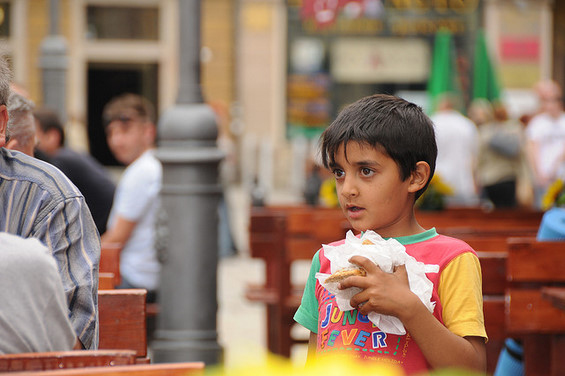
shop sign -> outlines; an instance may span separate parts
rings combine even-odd
[[[429,73],[430,52],[428,43],[420,38],[339,38],[331,43],[331,77],[335,82],[346,83],[409,83],[426,81]]]
[[[479,0],[302,0],[300,10],[302,25],[303,29],[309,33],[364,34],[375,34],[395,36],[414,35],[433,35],[441,28],[447,29],[454,34],[460,34],[469,31],[469,18],[478,11]]]

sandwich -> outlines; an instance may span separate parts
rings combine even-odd
[[[353,267],[349,268],[344,268],[337,271],[325,279],[325,283],[334,282],[339,282],[345,279],[346,278],[353,276],[366,276],[366,272],[363,268],[357,267]]]
[[[363,268],[359,267],[349,267],[347,268],[343,268],[337,271],[324,280],[325,283],[332,282],[339,282],[349,277],[354,276],[366,276],[366,272]],[[364,245],[370,245],[374,244],[370,240],[366,239],[361,243]]]

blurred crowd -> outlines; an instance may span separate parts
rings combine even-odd
[[[481,98],[473,100],[466,109],[457,96],[447,93],[438,98],[437,111],[430,116],[435,125],[438,155],[435,175],[441,183],[449,188],[445,200],[446,206],[480,206],[494,208],[531,207],[535,209],[546,209],[547,196],[551,186],[565,178],[565,113],[563,109],[562,87],[553,80],[542,80],[533,87],[538,102],[537,111],[525,114],[518,118],[511,118],[505,104],[500,101],[492,102]],[[305,202],[311,205],[338,206],[332,184],[333,176],[322,169],[312,160],[307,167],[308,177],[304,194]]]

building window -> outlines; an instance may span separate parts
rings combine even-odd
[[[10,37],[10,29],[11,25],[10,18],[11,5],[10,2],[2,1],[4,2],[0,2],[0,38],[6,38]]]
[[[88,24],[87,39],[109,39],[142,40],[159,40],[159,35],[158,31],[159,9],[151,7],[128,7],[96,6],[87,6],[87,20]]]

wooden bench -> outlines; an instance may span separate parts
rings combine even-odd
[[[113,289],[116,287],[115,282],[115,277],[114,273],[99,273],[99,278],[98,289],[101,290],[106,290]]]
[[[99,327],[99,349],[123,349],[135,351],[136,355],[140,362],[146,362],[147,350],[146,323],[146,290],[142,289],[117,289],[113,290],[99,290],[98,295]]]
[[[485,324],[485,328],[489,339],[486,344],[487,364],[487,373],[492,374],[496,368],[497,361],[507,335],[504,324],[505,322],[505,299],[506,277],[506,268],[507,252],[502,251],[500,252],[477,252],[482,269],[483,308]]]
[[[120,285],[121,281],[120,270],[120,258],[121,246],[117,244],[104,244],[101,249],[101,254],[99,266],[99,274],[109,276],[105,273],[111,273],[114,277],[113,287]]]
[[[565,352],[565,311],[558,309],[548,300],[544,298],[542,292],[544,287],[551,286],[565,286],[565,242],[539,242],[533,239],[510,238],[508,242],[508,256],[507,269],[508,289],[506,295],[506,328],[510,336],[522,339],[524,347],[524,366],[526,375],[565,375],[565,362],[562,357]]]
[[[252,209],[249,224],[251,257],[264,259],[266,265],[265,284],[261,286],[252,285],[247,288],[246,296],[249,300],[266,304],[267,338],[267,346],[270,352],[289,357],[292,344],[304,343],[303,339],[292,338],[291,331],[294,322],[292,317],[300,303],[303,286],[293,284],[291,278],[291,264],[298,260],[310,260],[322,244],[342,239],[349,226],[340,210],[299,207],[265,207]],[[451,219],[443,224],[449,223],[456,228],[452,235],[478,241],[474,247],[478,251],[483,271],[483,277],[485,301],[485,321],[490,340],[487,345],[489,370],[494,370],[499,353],[506,335],[504,329],[504,300],[506,249],[506,237],[526,234],[535,235],[541,216],[539,212],[519,215],[522,211],[498,213],[499,212],[486,213],[481,210],[461,210],[454,214],[449,211],[443,214]],[[518,228],[506,228],[495,223],[498,219],[507,224],[512,223]],[[429,221],[434,216],[442,216],[437,212],[432,215],[423,212],[416,215],[424,215]],[[478,229],[463,225],[469,223],[479,223]],[[471,217],[474,212],[479,219],[466,220]],[[487,246],[494,241],[496,246]],[[518,218],[524,218],[524,222],[519,222]],[[489,237],[491,242],[483,241]],[[459,223],[455,218],[462,218]],[[482,230],[487,235],[481,236]]]
[[[36,371],[18,372],[12,373],[13,376],[105,376],[173,376],[200,376],[205,374],[205,366],[203,362],[179,362],[177,363],[147,364],[123,365],[119,365],[107,367],[89,367],[70,369]]]
[[[505,231],[511,229],[517,233],[521,229],[529,231],[533,228],[538,228],[540,224],[543,215],[542,211],[526,208],[504,209],[499,209],[488,211],[481,208],[450,208],[450,209],[439,211],[416,211],[416,217],[421,225],[425,228],[435,227],[440,233],[444,234],[463,233],[467,231],[475,232],[478,229],[487,231],[500,230]]]
[[[297,260],[310,260],[323,243],[328,243],[343,238],[349,225],[340,209],[319,209],[313,210],[308,207],[265,207],[263,208],[252,208],[249,228],[250,232],[250,251],[252,257],[264,259],[266,268],[265,284],[261,286],[249,286],[246,292],[246,296],[249,300],[266,304],[267,338],[267,348],[273,353],[289,357],[292,344],[305,342],[301,339],[291,337],[291,330],[294,323],[293,316],[301,300],[303,286],[293,286],[291,279],[291,264]]]
[[[101,254],[99,270],[99,289],[112,289],[120,285],[121,281],[120,270],[120,258],[121,246],[117,244],[105,244],[101,250]],[[159,307],[157,303],[147,303],[146,310],[146,316],[155,319],[159,311]]]
[[[71,351],[43,352],[30,353],[8,354],[0,355],[0,372],[16,372],[30,370],[44,370],[72,368],[123,365],[135,364],[136,354],[134,350],[75,350]]]

